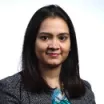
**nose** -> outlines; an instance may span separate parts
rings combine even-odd
[[[54,39],[50,41],[48,45],[48,48],[55,49],[53,50],[57,50],[61,47],[59,47],[59,43],[57,39]]]

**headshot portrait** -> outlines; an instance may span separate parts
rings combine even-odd
[[[0,80],[0,104],[96,104],[95,99],[95,95],[91,86],[90,82],[81,78],[80,76],[79,59],[77,41],[75,29],[74,30],[74,25],[70,17],[70,14],[67,14],[65,10],[60,6],[55,4],[49,4],[51,5],[46,5],[42,7],[41,7],[34,13],[29,22],[26,29],[23,42],[21,58],[21,71],[11,76],[9,76]]]

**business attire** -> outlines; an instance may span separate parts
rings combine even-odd
[[[19,73],[17,73],[13,75],[8,77],[1,80],[0,81],[0,104],[52,104],[52,99],[51,94],[43,93],[40,94],[32,92],[27,91],[23,86],[23,83],[21,83],[21,74]],[[86,81],[84,81],[84,82],[86,88],[86,92],[84,96],[77,99],[70,99],[70,103],[73,104],[95,104],[95,100],[93,92],[92,92],[90,84]]]

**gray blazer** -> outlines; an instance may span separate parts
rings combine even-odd
[[[1,80],[0,83],[0,104],[51,104],[51,95],[49,94],[44,93],[40,94],[36,94],[36,93],[29,92],[25,90],[20,82],[21,82],[21,76],[18,72],[17,74],[13,75]],[[95,100],[93,92],[92,92],[90,84],[88,82],[84,81],[86,88],[86,92],[84,96],[78,99],[70,100],[71,104],[95,104]]]

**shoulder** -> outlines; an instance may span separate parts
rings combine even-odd
[[[90,82],[86,81],[87,80],[82,80],[85,87],[89,89],[92,89],[91,86]]]
[[[94,93],[92,89],[92,87],[90,83],[91,82],[89,82],[85,80],[83,80],[83,82],[85,86],[86,91],[84,97],[83,97],[85,101],[86,99],[86,103],[87,102],[90,104],[95,104],[95,97]]]
[[[93,91],[92,90],[91,85],[88,81],[84,80],[82,80],[83,83],[85,87],[85,93],[82,97],[75,99],[74,99],[70,101],[74,104],[96,104],[95,101],[95,96]]]
[[[1,80],[0,81],[0,88],[5,87],[3,86],[10,88],[8,87],[13,88],[14,88],[20,83],[21,77],[20,73],[17,73],[11,76],[9,76]]]
[[[1,99],[0,100],[0,104],[4,104],[4,102],[7,104],[8,104],[7,101],[8,103],[10,99],[12,101],[10,102],[15,102],[15,103],[19,102],[19,93],[20,85],[21,77],[20,73],[17,73],[13,75],[5,78],[1,80],[0,81],[0,93]]]

